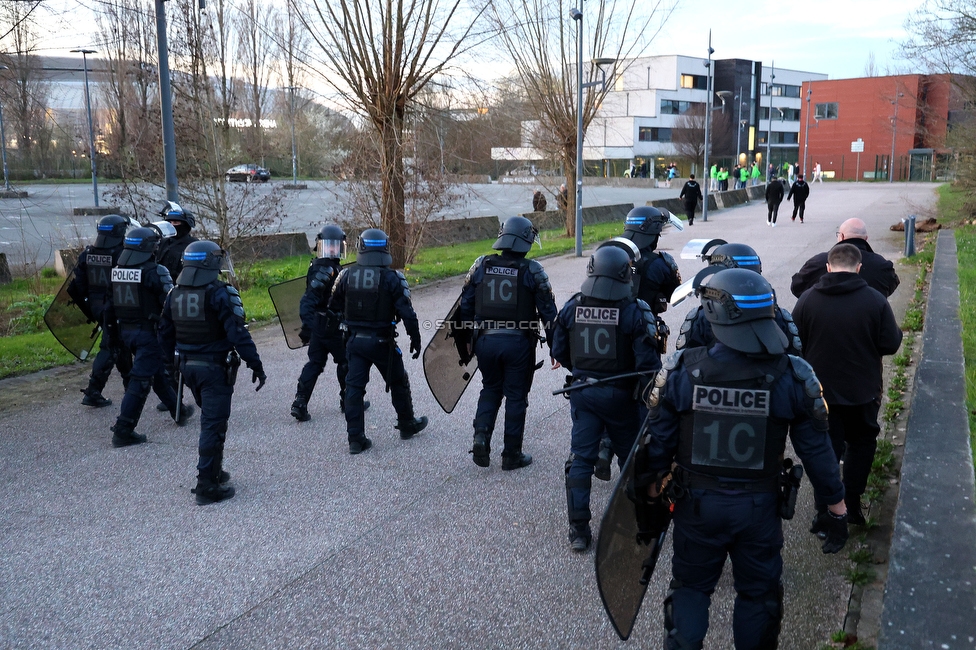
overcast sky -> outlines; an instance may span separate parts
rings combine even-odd
[[[899,43],[907,38],[904,25],[911,12],[920,4],[920,0],[678,0],[677,8],[664,30],[649,49],[648,54],[677,54],[705,57],[710,28],[715,58],[741,58],[761,61],[767,65],[773,60],[778,67],[829,74],[832,79],[863,76],[869,56],[873,51],[878,72],[922,72],[897,56]],[[53,55],[98,41],[93,15],[88,7],[97,4],[89,0],[48,0],[45,4],[56,14],[64,12],[62,19],[45,23],[51,28],[43,53]],[[9,44],[0,42],[0,50]],[[147,1],[147,11],[153,4]]]

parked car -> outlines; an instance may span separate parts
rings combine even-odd
[[[225,179],[229,182],[252,182],[257,181],[266,182],[270,180],[270,171],[255,164],[243,164],[230,168],[225,174]]]

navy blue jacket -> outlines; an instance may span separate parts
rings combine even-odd
[[[385,290],[394,297],[394,310],[398,319],[402,321],[408,335],[412,341],[420,339],[419,321],[410,301],[410,292],[405,277],[402,272],[382,267],[381,282]],[[334,283],[332,295],[327,308],[340,314],[344,313],[346,293],[348,282],[348,269],[343,269]],[[377,330],[395,327],[395,323],[378,323],[370,321],[351,321],[343,317],[343,323],[352,330],[363,329],[370,329]]]
[[[110,305],[112,298],[112,289],[110,281],[106,290],[97,292],[97,296],[93,295],[88,280],[88,267],[87,258],[89,254],[99,254],[102,249],[96,249],[92,246],[87,246],[80,254],[76,265],[73,271],[72,278],[66,290],[67,294],[72,298],[89,320],[96,322],[100,320],[102,312]],[[112,267],[116,265],[124,247],[122,243],[111,249],[105,249],[112,257]],[[110,267],[107,271],[110,280],[111,276]]]
[[[612,306],[620,308],[620,332],[633,339],[634,368],[627,371],[645,371],[652,372],[661,368],[661,361],[657,346],[655,320],[648,305],[641,300],[625,299]],[[580,302],[581,294],[577,294],[566,303],[557,316],[553,336],[551,350],[552,357],[576,376],[583,376],[583,374],[573,370],[570,344],[572,328],[575,323],[576,308]],[[598,378],[602,376],[610,376],[610,373],[599,373],[587,371],[584,375]]]
[[[826,428],[814,428],[814,401],[806,392],[805,384],[788,368],[770,388],[770,416],[790,421],[790,438],[821,503],[833,504],[840,502],[844,496],[844,488],[840,479],[837,460]],[[659,407],[650,411],[647,422],[649,438],[645,451],[648,471],[659,472],[670,470],[678,450],[681,417],[692,417],[693,383],[679,358],[677,364],[668,372],[666,381],[659,394]],[[748,362],[749,356],[717,342],[709,350],[708,355],[718,361],[731,364]]]
[[[555,302],[549,279],[541,264],[534,260],[529,260],[528,272],[521,274],[521,283],[534,295],[536,311],[542,322],[548,344],[552,348],[553,328],[557,314]],[[477,288],[485,278],[484,260],[489,256],[482,256],[475,261],[469,270],[462,290],[456,320],[464,322],[476,322],[475,312]],[[520,259],[525,256],[505,250],[499,256],[507,260]]]
[[[211,343],[197,344],[180,344],[179,348],[182,353],[204,355],[226,353],[233,349],[238,353],[249,368],[261,368],[262,364],[255,345],[245,325],[245,314],[236,289],[216,279],[209,287],[217,285],[210,293],[210,305],[224,329],[225,338]],[[167,296],[157,328],[158,338],[166,359],[172,358],[176,343],[176,330],[172,319],[171,304],[172,293]]]
[[[338,260],[330,258],[317,258],[310,262],[306,278],[306,290],[300,301],[300,317],[304,328],[311,330],[315,324],[315,316],[317,312],[324,312],[328,310],[334,283],[341,269]]]

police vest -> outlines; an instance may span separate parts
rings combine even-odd
[[[169,296],[171,316],[175,327],[177,344],[188,345],[196,345],[207,344],[222,340],[227,336],[213,302],[213,295],[216,290],[226,284],[215,282],[202,287],[175,286]]]
[[[151,261],[137,267],[116,267],[112,269],[113,303],[117,319],[120,323],[133,325],[147,323],[158,319],[160,313],[158,296],[150,287],[150,272],[156,269],[156,263]]]
[[[720,478],[753,481],[772,478],[780,472],[789,428],[789,421],[771,417],[771,387],[788,368],[788,357],[784,355],[770,360],[752,360],[738,364],[720,363],[709,357],[707,348],[693,348],[683,354],[684,365],[693,385],[692,411],[681,417],[679,446],[676,460],[679,466],[694,473]]]
[[[506,259],[496,254],[484,258],[482,266],[484,275],[476,290],[475,316],[477,320],[503,328],[529,330],[537,319],[533,292],[523,284],[524,276],[528,269],[528,261],[524,259]]]
[[[347,278],[345,301],[345,317],[347,321],[368,322],[387,325],[392,324],[395,318],[395,297],[386,286],[383,275],[389,270],[383,267],[354,264],[345,270]]]
[[[624,333],[620,323],[625,308],[630,302],[626,300],[620,301],[609,301],[579,296],[570,335],[570,354],[574,371],[592,372],[610,374],[618,374],[634,370],[635,364],[633,349],[633,336]]]
[[[89,299],[99,299],[103,301],[109,297],[112,291],[112,269],[118,260],[118,252],[113,256],[113,249],[89,247],[85,258],[86,262],[86,274],[89,290]]]

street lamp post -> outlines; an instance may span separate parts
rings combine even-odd
[[[766,183],[768,184],[771,180],[771,175],[769,171],[769,167],[771,163],[771,148],[772,126],[772,96],[773,82],[775,78],[774,69],[774,62],[772,62],[770,69],[770,80],[768,88],[769,92],[768,123],[769,123],[766,140],[767,145],[766,150],[766,158],[765,162],[766,172]]]
[[[738,163],[738,159],[741,153],[741,133],[746,123],[746,121],[742,119],[742,109],[743,103],[742,88],[740,85],[739,91],[736,97],[738,113],[737,118],[738,127],[737,131],[736,148],[736,160]]]
[[[296,88],[294,86],[286,87],[290,92],[290,107],[292,150],[293,185],[297,186],[297,150],[295,130],[295,115],[294,96]]]
[[[707,53],[707,62],[705,63],[707,79],[706,80],[706,88],[707,92],[705,118],[704,137],[703,171],[702,176],[708,180],[703,184],[704,190],[703,194],[702,221],[707,223],[708,208],[709,188],[711,180],[708,163],[710,143],[710,126],[712,110],[712,78],[711,57],[715,50],[711,46],[711,31],[710,29]]]
[[[166,30],[165,0],[155,0],[155,12],[157,27],[157,43],[159,86],[161,113],[166,191],[167,200],[175,202],[179,201],[176,168],[175,130],[173,121],[172,98],[168,60],[168,44]]]
[[[87,55],[97,52],[94,50],[84,48],[71,50],[72,53],[82,53],[83,57],[85,84],[85,95],[87,111],[88,128],[89,136],[89,151],[94,201],[94,207],[99,207],[96,166],[96,160],[90,98],[89,87],[89,82],[87,62]]]
[[[895,158],[895,151],[897,127],[898,106],[899,104],[898,99],[904,96],[905,93],[897,92],[897,86],[895,98],[892,102],[894,105],[894,116],[892,119],[892,135],[891,156],[889,161],[888,178],[889,183],[893,181]]]
[[[2,105],[0,105],[0,157],[2,157],[2,161],[4,184],[4,191],[7,192],[13,191],[9,183],[9,172],[6,151],[6,144],[2,109]],[[7,70],[7,66],[0,66],[0,70]]]
[[[807,176],[808,152],[809,130],[809,124],[811,103],[812,89],[808,88],[806,99],[807,107],[805,125],[804,150],[802,172]]]
[[[582,233],[583,229],[582,208],[583,170],[583,89],[598,86],[602,89],[606,89],[606,74],[602,66],[615,63],[617,59],[607,58],[592,59],[592,63],[597,66],[601,73],[601,79],[585,83],[582,82],[583,48],[583,15],[580,9],[572,8],[570,12],[570,17],[577,22],[577,99],[576,170],[575,215],[575,257],[582,257]]]

